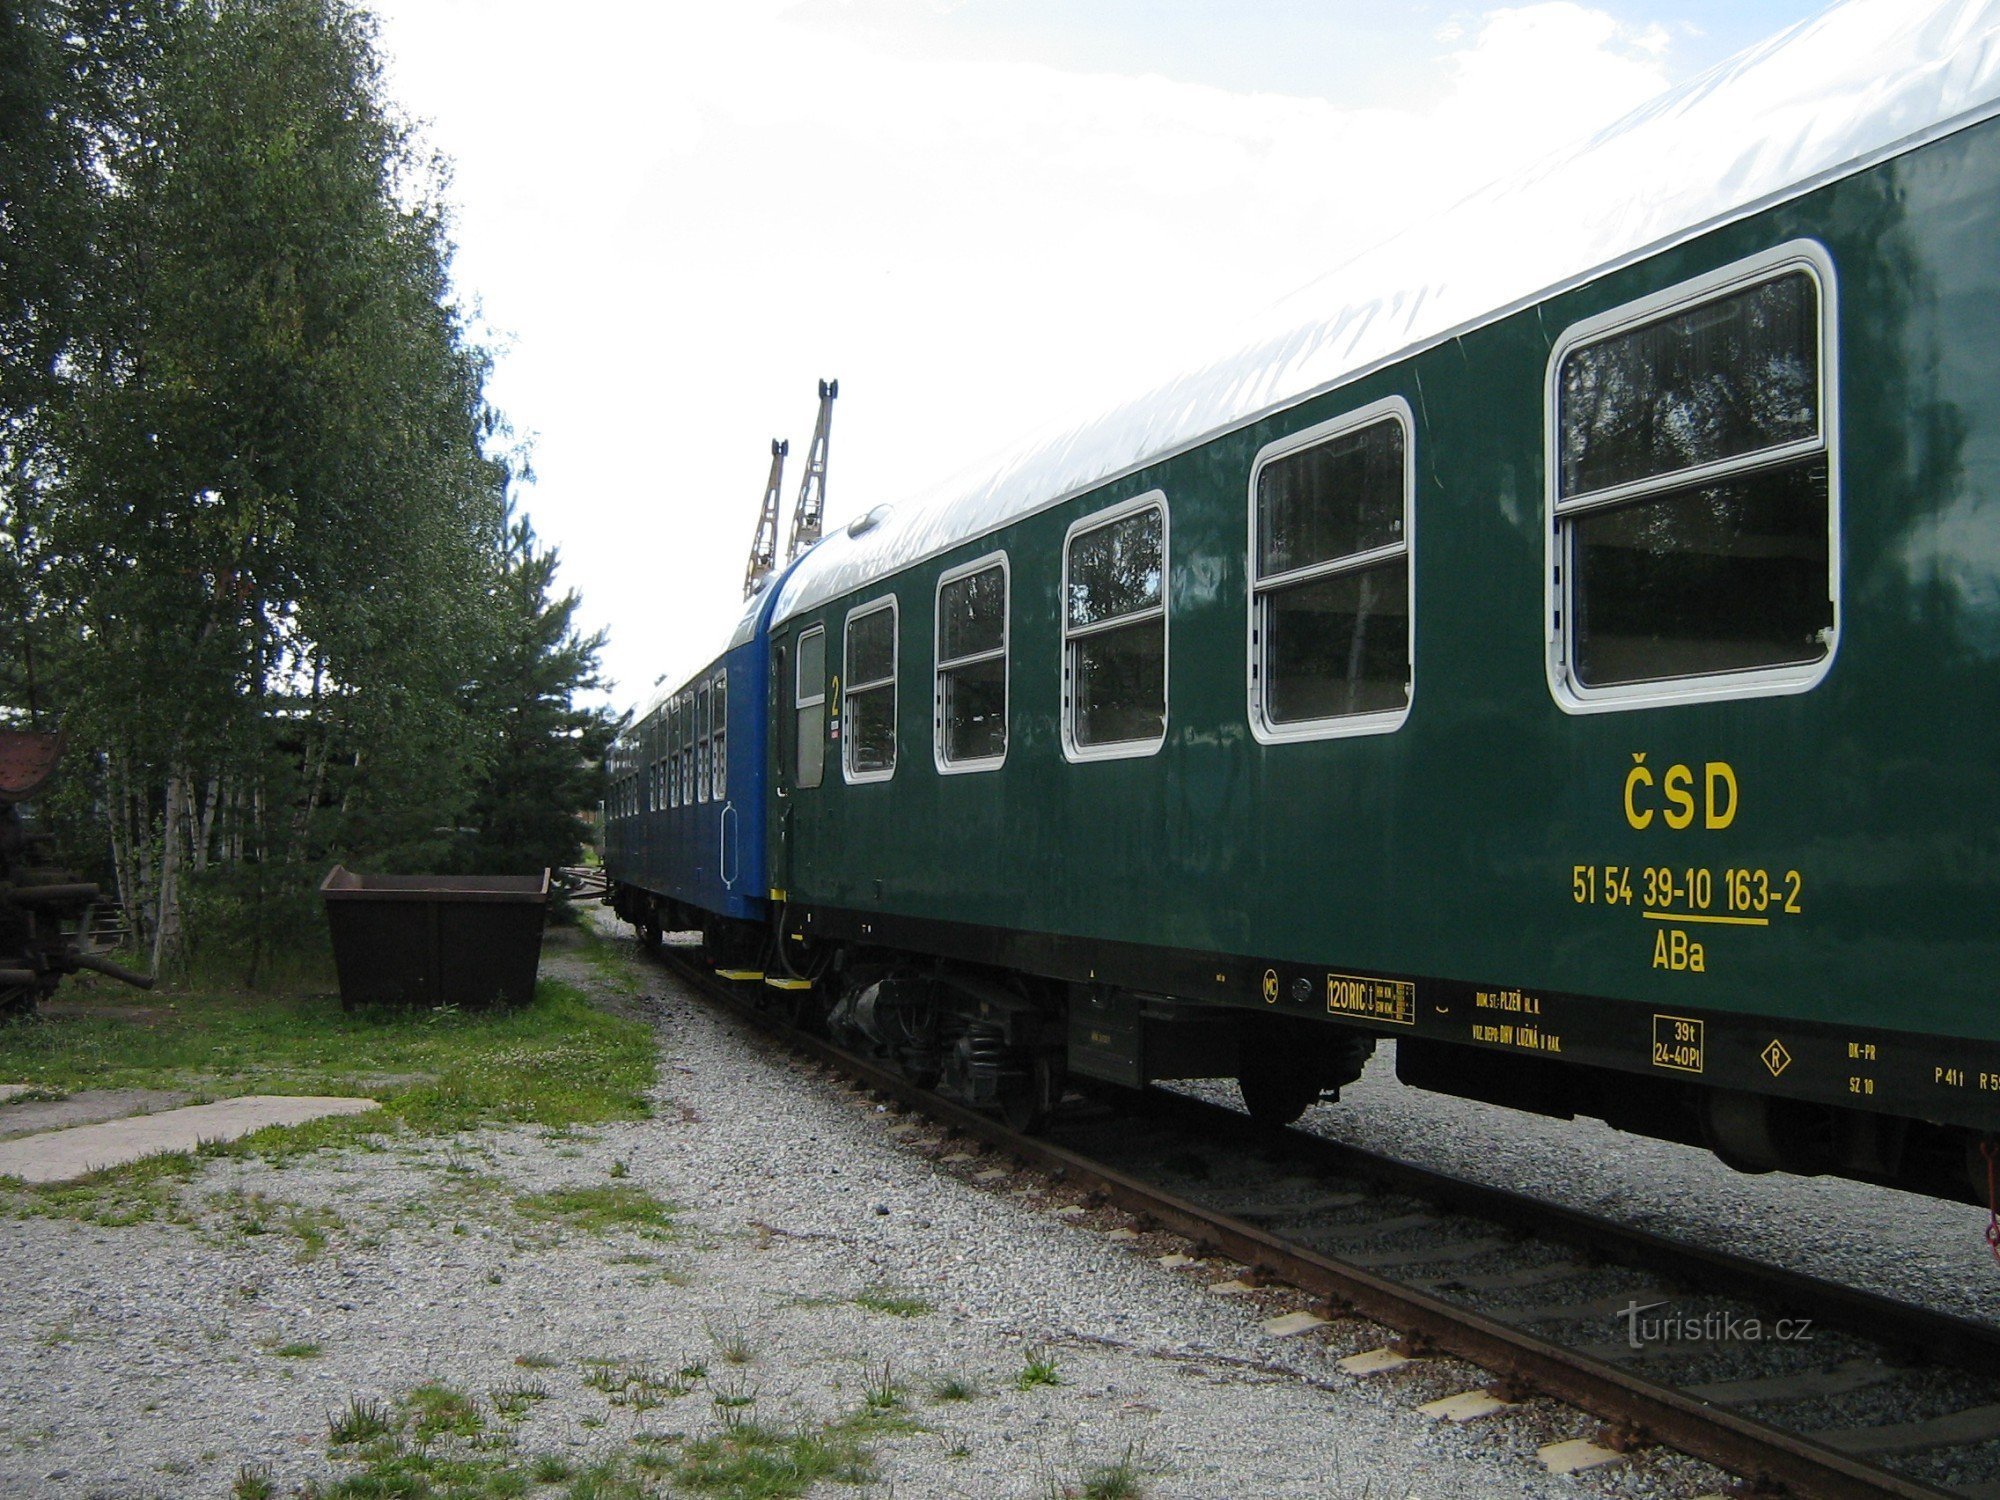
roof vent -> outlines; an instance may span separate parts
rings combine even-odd
[[[851,538],[857,538],[876,528],[887,515],[890,507],[885,504],[875,506],[849,523],[846,529],[847,535]]]

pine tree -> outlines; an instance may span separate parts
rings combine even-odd
[[[603,794],[603,760],[622,723],[606,709],[580,705],[577,698],[601,686],[598,660],[604,633],[580,635],[574,618],[580,601],[574,591],[555,596],[558,552],[540,546],[528,518],[510,513],[500,586],[503,621],[493,661],[478,689],[484,719],[496,725],[485,783],[474,799],[467,835],[454,862],[467,872],[524,875],[575,864],[590,830],[579,814],[596,806]]]

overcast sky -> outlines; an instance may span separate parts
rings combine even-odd
[[[783,525],[788,524],[823,376],[840,379],[828,470],[828,526],[919,489],[1048,422],[1087,417],[1235,346],[1232,329],[1397,226],[1614,119],[1666,87],[1823,8],[1806,0],[1559,0],[1495,9],[1322,0],[702,0],[376,0],[393,94],[455,163],[457,282],[501,352],[492,395],[532,446],[537,482],[523,496],[540,535],[561,549],[564,583],[582,592],[586,625],[609,630],[605,661],[616,706],[641,704],[715,655],[741,607],[741,579],[775,436],[791,439]]]

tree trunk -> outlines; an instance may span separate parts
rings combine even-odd
[[[192,844],[194,870],[198,873],[207,869],[221,795],[221,776],[219,770],[211,773],[207,783],[198,821],[195,837]]]
[[[305,857],[308,839],[318,801],[323,792],[330,753],[331,733],[322,729],[315,743],[308,746],[304,778],[305,789],[302,802],[295,815],[285,859],[288,865],[297,864]]]
[[[176,763],[168,775],[152,961],[153,973],[163,975],[169,963],[178,963],[183,954],[184,940],[181,916],[180,872],[182,861],[181,828],[186,806],[186,773]]]
[[[111,848],[118,899],[129,941],[135,945],[142,944],[141,894],[134,845],[129,778],[123,758],[115,750],[106,755],[107,787],[105,817]]]

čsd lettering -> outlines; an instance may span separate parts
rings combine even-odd
[[[1704,763],[1698,796],[1696,774],[1688,764],[1675,763],[1656,778],[1644,752],[1635,752],[1623,786],[1623,809],[1629,826],[1638,831],[1648,828],[1657,814],[1667,827],[1679,832],[1693,826],[1699,813],[1703,828],[1718,830],[1731,827],[1740,805],[1739,787],[1732,765],[1721,760]]]

